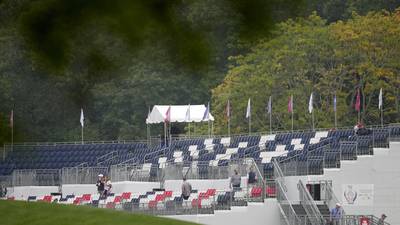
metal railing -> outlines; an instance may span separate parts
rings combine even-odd
[[[103,166],[110,162],[110,161],[114,161],[117,157],[118,159],[118,151],[113,151],[96,158],[96,165],[99,166]]]
[[[318,225],[329,225],[333,224],[346,225],[360,225],[362,220],[368,220],[368,224],[373,225],[391,225],[383,220],[383,223],[378,223],[379,220],[380,219],[373,215],[344,215],[339,218],[335,219],[335,223],[331,223],[334,220],[327,216],[323,217],[323,222]],[[309,225],[310,223],[310,218],[307,216],[299,216],[301,223],[297,224],[298,225]]]
[[[324,223],[324,221],[323,217],[316,204],[314,200],[311,196],[309,192],[306,187],[300,179],[298,185],[298,186],[300,198],[300,202],[307,214],[312,225],[319,225]]]
[[[57,169],[24,169],[22,170],[14,170],[12,174],[12,186],[59,186],[61,183],[60,175],[60,171]]]
[[[294,209],[291,202],[287,196],[286,194],[287,190],[287,187],[286,187],[284,175],[276,159],[272,160],[274,167],[274,173],[276,185],[276,195],[278,203],[281,213],[281,215],[283,219],[287,225],[294,225],[301,224],[301,221]]]
[[[325,188],[325,198],[324,200],[329,209],[330,209],[334,208],[337,203],[340,203],[339,199],[337,197],[334,192],[332,188],[332,184],[327,182],[324,184]],[[345,215],[345,212],[343,208],[341,208],[342,212],[342,215]]]
[[[108,167],[71,167],[67,168],[62,168],[61,171],[61,178],[62,184],[92,184],[96,183],[99,174],[108,174]]]

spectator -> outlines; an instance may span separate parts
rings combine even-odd
[[[104,185],[104,196],[108,196],[111,193],[112,185],[111,181],[109,177],[105,177],[104,182],[105,182]]]
[[[234,170],[234,173],[231,178],[231,188],[232,186],[233,190],[236,190],[240,188],[241,180],[241,176],[239,175],[237,170]]]
[[[183,179],[182,188],[182,197],[184,200],[188,200],[190,196],[192,189],[192,187],[190,183],[186,181],[186,180],[185,176]]]
[[[332,225],[340,225],[340,224],[342,217],[342,212],[341,205],[338,203],[336,203],[336,207],[331,210],[330,213],[330,220]]]
[[[98,192],[100,196],[103,196],[104,192],[104,181],[103,174],[99,174],[98,177],[98,179],[96,183],[97,189]]]
[[[387,216],[384,214],[382,214],[380,219],[378,221],[377,225],[384,225],[385,224],[384,220],[385,220]]]
[[[257,179],[256,174],[254,171],[254,169],[255,168],[251,167],[248,175],[248,184],[249,186],[253,186],[257,183]]]
[[[0,189],[0,198],[2,198],[6,195],[3,195],[3,187],[1,184]]]

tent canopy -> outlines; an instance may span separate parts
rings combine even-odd
[[[146,121],[147,124],[162,123],[165,121],[168,108],[171,107],[170,114],[170,122],[201,122],[208,121],[208,119],[203,119],[204,114],[206,110],[206,105],[190,105],[190,120],[187,120],[186,116],[189,105],[155,105],[153,108]],[[214,122],[214,117],[209,113],[209,120]]]

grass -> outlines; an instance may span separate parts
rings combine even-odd
[[[64,205],[35,202],[11,201],[0,200],[0,225],[195,225],[192,223],[159,217],[136,214],[132,214],[127,212],[105,209],[93,208],[86,206],[82,206]]]

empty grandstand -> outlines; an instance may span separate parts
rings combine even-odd
[[[169,146],[149,146],[145,143],[133,142],[68,144],[64,143],[42,144],[18,144],[5,147],[6,151],[0,168],[2,185],[7,187],[7,198],[12,200],[55,202],[59,204],[88,205],[95,207],[166,216],[207,224],[220,224],[229,217],[232,224],[242,224],[247,220],[252,220],[256,224],[285,224],[289,225],[306,224],[329,224],[329,211],[339,202],[343,208],[342,224],[358,224],[359,219],[366,219],[372,224],[377,224],[378,217],[382,212],[389,216],[391,224],[400,223],[400,217],[396,214],[400,208],[399,195],[395,192],[400,182],[396,176],[400,171],[397,161],[400,160],[400,125],[393,124],[382,127],[371,127],[366,135],[356,135],[352,129],[289,132],[272,134],[259,134],[225,137],[178,139],[171,142]],[[112,192],[106,196],[98,195],[95,184],[99,173],[109,175],[113,183]],[[180,187],[183,177],[187,178],[194,188],[188,200],[182,199]],[[241,188],[235,189],[231,188],[230,179],[235,169],[241,176]],[[250,171],[256,173],[256,183],[248,184],[247,179]]]

